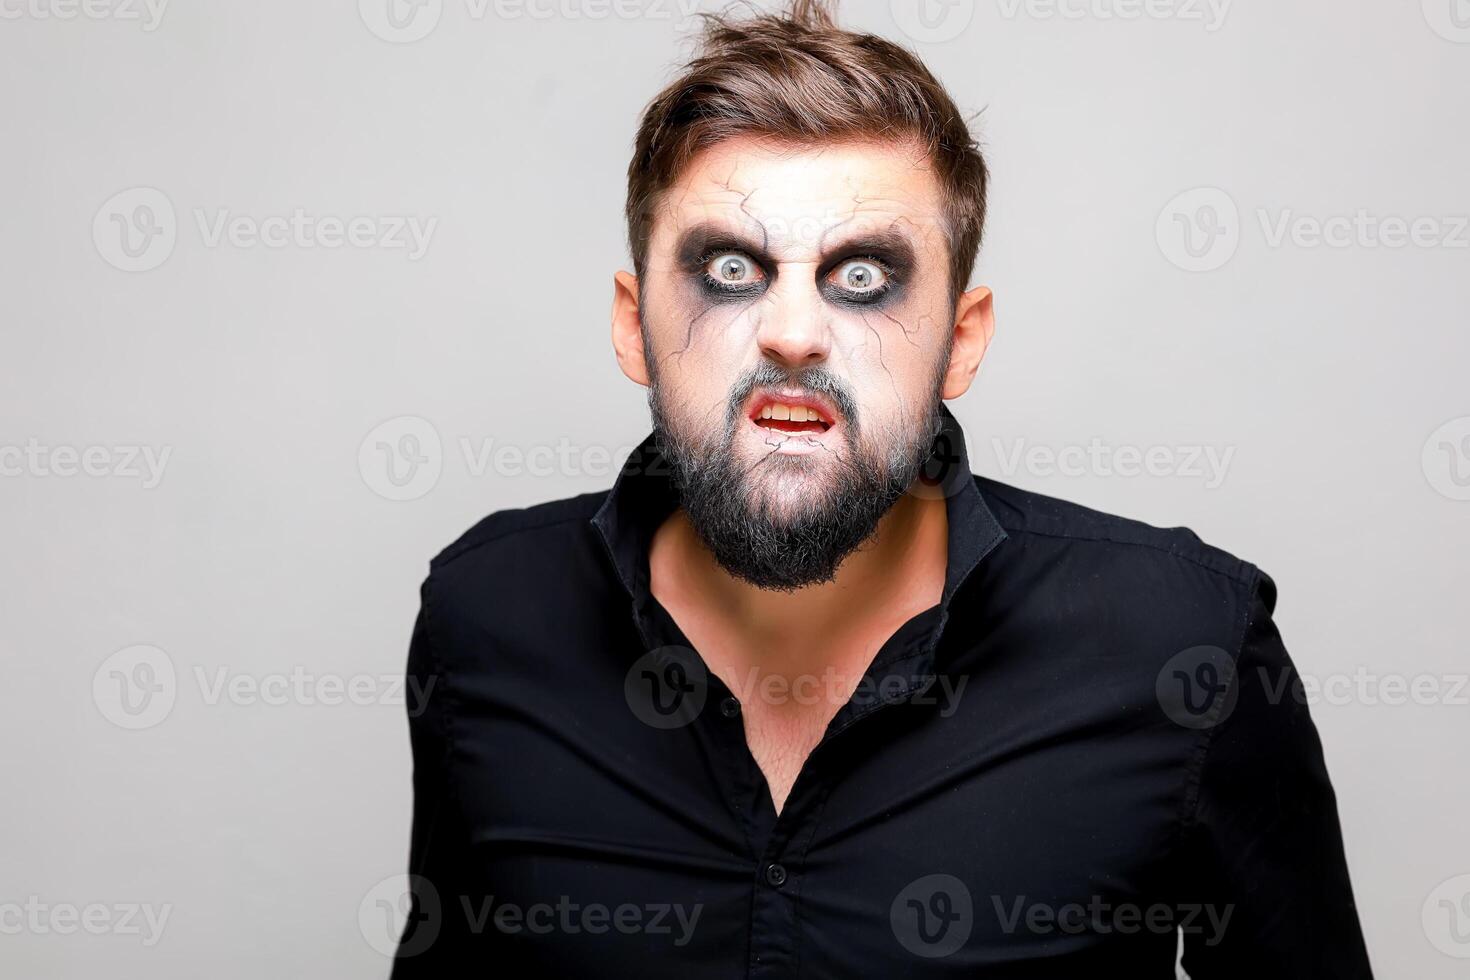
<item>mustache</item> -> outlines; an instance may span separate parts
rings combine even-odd
[[[764,361],[742,375],[731,388],[727,408],[726,428],[732,428],[742,413],[742,407],[756,388],[788,387],[827,397],[835,407],[841,419],[855,436],[859,430],[859,422],[857,400],[850,387],[844,380],[825,368],[815,365],[795,371],[791,371],[769,361]]]

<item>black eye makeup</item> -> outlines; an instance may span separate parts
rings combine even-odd
[[[742,298],[755,295],[765,288],[767,279],[765,271],[751,256],[741,250],[724,247],[719,247],[708,250],[695,260],[706,291],[715,296]]]
[[[878,255],[865,254],[849,256],[840,260],[822,279],[822,290],[831,299],[838,302],[861,305],[879,302],[898,285],[898,275],[893,266]]]
[[[826,250],[831,256],[818,267],[817,287],[829,302],[848,307],[863,307],[890,302],[897,298],[914,265],[915,252],[905,237],[896,233],[846,242]],[[704,298],[713,301],[741,301],[761,295],[776,276],[775,263],[763,255],[763,250],[726,232],[696,226],[683,238],[677,252],[679,264]]]

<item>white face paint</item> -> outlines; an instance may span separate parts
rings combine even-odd
[[[940,186],[921,149],[908,145],[868,143],[791,147],[740,138],[716,145],[697,156],[661,201],[644,270],[642,314],[652,372],[657,376],[661,411],[678,439],[707,453],[727,442],[751,494],[775,514],[788,513],[831,490],[844,464],[887,468],[909,448],[935,408],[939,371],[947,360],[953,316],[949,286],[950,251],[942,215]],[[746,383],[757,370],[766,375],[752,389]]]

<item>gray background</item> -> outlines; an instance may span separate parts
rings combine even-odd
[[[619,213],[635,115],[666,78],[691,26],[674,1],[431,1],[400,31],[383,17],[386,0],[171,2],[156,21],[141,3],[4,0],[0,28],[3,224],[0,228],[0,623],[0,767],[0,972],[13,977],[381,977],[388,969],[370,920],[407,859],[410,763],[398,673],[428,558],[485,512],[607,486],[620,455],[647,431],[644,395],[617,372],[607,337],[612,271],[626,264]],[[1312,705],[1336,785],[1365,931],[1380,977],[1462,977],[1470,950],[1439,903],[1470,893],[1465,626],[1470,480],[1470,274],[1470,3],[1238,2],[1217,15],[1195,0],[976,3],[851,4],[845,22],[913,44],[979,122],[994,174],[992,222],[975,280],[996,288],[999,331],[975,390],[955,404],[979,472],[1159,525],[1181,524],[1268,570],[1282,590],[1276,619],[1304,675],[1346,687]],[[296,210],[325,224],[272,246],[250,243],[249,229]],[[391,247],[395,217],[435,223],[425,251]],[[170,909],[160,938],[122,920],[127,905]],[[1364,215],[1338,246],[1312,239],[1311,222]],[[378,444],[411,451],[424,461],[397,487]],[[162,231],[124,254],[117,219]],[[333,246],[332,223],[364,218],[357,242]],[[130,446],[171,454],[153,481]],[[1153,450],[1153,471],[1127,475],[1128,453]],[[1416,242],[1370,228],[1419,221]],[[1221,473],[1190,462],[1209,451],[1230,461]],[[356,703],[333,703],[333,684],[357,685]],[[40,903],[39,926],[3,912]],[[65,926],[94,904],[94,933]],[[222,212],[240,229],[212,235]]]

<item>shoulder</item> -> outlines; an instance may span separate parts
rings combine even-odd
[[[1103,563],[1187,565],[1249,589],[1262,574],[1254,564],[1205,542],[1189,527],[1161,527],[979,477],[975,479],[982,496],[1006,534],[1021,547],[1057,551],[1067,550]]]
[[[565,652],[578,647],[593,648],[588,634],[595,632],[605,610],[619,608],[615,575],[608,574],[608,557],[592,520],[609,492],[599,491],[521,508],[498,510],[478,521],[434,557],[420,589],[426,649],[432,647],[437,670],[464,680],[490,669],[505,671],[517,665],[529,670],[561,669]]]
[[[540,628],[555,623],[555,617],[568,614],[570,603],[588,600],[603,587],[605,553],[591,520],[606,497],[606,490],[524,507],[493,512],[472,526],[430,560],[429,573],[423,585],[425,600],[433,606],[436,622],[448,630],[456,623],[470,627],[471,636],[484,629]]]
[[[526,507],[505,509],[493,512],[480,520],[439,552],[430,562],[431,573],[444,571],[469,556],[471,561],[528,548],[535,548],[579,537],[606,498],[609,491],[604,490],[546,502]]]
[[[1274,607],[1275,585],[1258,566],[1208,543],[1188,527],[1159,527],[979,477],[975,478],[981,495],[1007,536],[985,580],[995,599],[1010,609],[1023,610],[1038,635],[1077,635],[1151,671],[1174,653],[1202,644],[1238,652],[1248,624]]]
[[[970,594],[989,634],[1008,639],[1006,666],[1029,676],[1038,669],[1058,691],[1058,711],[1090,711],[1100,731],[1162,731],[1178,736],[1183,750],[1192,753],[1218,719],[1215,700],[1221,691],[1212,678],[1239,676],[1246,669],[1264,664],[1278,670],[1287,662],[1271,621],[1277,593],[1272,579],[1256,565],[1205,542],[1188,527],[1160,527],[984,479],[976,479],[982,496],[1007,536]]]

